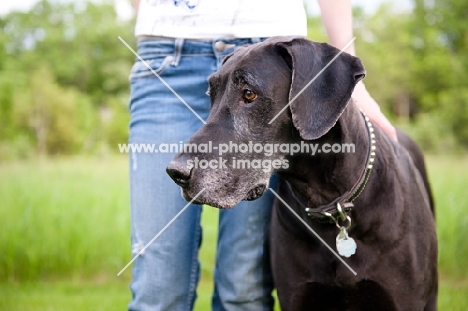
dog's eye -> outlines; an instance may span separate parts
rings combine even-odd
[[[247,103],[251,103],[253,101],[257,98],[257,94],[254,92],[250,90],[246,89],[243,93],[243,97]]]

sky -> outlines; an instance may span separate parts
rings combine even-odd
[[[4,0],[0,2],[0,16],[7,14],[13,10],[27,11],[36,3],[40,0]],[[119,15],[123,18],[129,18],[133,13],[129,0],[113,0],[116,4],[116,8]],[[353,5],[358,5],[364,8],[366,12],[371,13],[376,9],[383,0],[352,0]],[[316,0],[303,0],[307,5],[309,12],[315,15],[319,13],[318,5]],[[399,7],[406,8],[410,7],[410,0],[401,0],[397,2]],[[60,1],[69,2],[73,0],[58,0]],[[100,0],[93,0],[98,1]]]

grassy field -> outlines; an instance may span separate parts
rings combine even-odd
[[[124,158],[60,158],[37,162],[0,163],[0,310],[48,310],[124,310],[130,298],[128,283],[130,279],[130,268],[117,278],[116,273],[130,260],[128,195],[127,184],[127,164]],[[430,157],[428,163],[430,176],[437,204],[437,220],[440,254],[439,258],[441,282],[439,301],[440,310],[468,310],[468,244],[465,240],[468,236],[468,194],[466,188],[468,184],[468,158]],[[211,278],[213,266],[217,224],[217,209],[206,208],[203,213],[204,239],[201,252],[202,278],[198,291],[196,310],[209,310],[212,287]]]

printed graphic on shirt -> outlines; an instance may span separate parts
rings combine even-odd
[[[187,9],[191,11],[197,8],[201,0],[147,0],[147,3],[153,6],[161,5],[162,4],[173,3],[173,5],[177,7],[181,7]]]

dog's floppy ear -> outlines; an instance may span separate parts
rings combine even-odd
[[[365,75],[365,69],[359,59],[346,53],[342,53],[325,68],[330,61],[339,54],[339,50],[325,43],[317,43],[305,39],[298,38],[276,43],[277,52],[282,56],[292,71],[292,80],[290,90],[289,101],[294,100],[290,106],[294,126],[297,128],[302,138],[308,140],[317,139],[329,131],[336,123],[347,105],[355,86]],[[305,86],[314,78],[316,79],[307,87]]]

